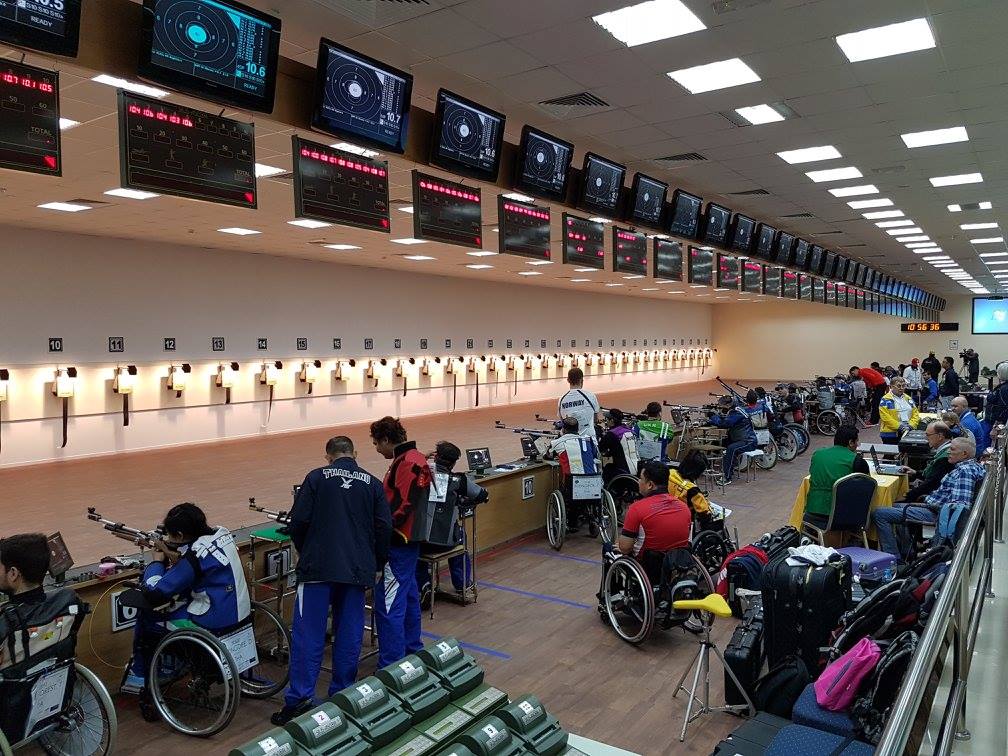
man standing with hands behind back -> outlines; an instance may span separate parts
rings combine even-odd
[[[332,676],[329,691],[330,696],[355,682],[364,628],[365,589],[379,580],[387,560],[392,525],[389,507],[381,482],[358,466],[353,441],[343,435],[328,440],[325,451],[327,466],[313,470],[308,474],[299,490],[289,517],[287,530],[298,553],[297,573],[298,585],[293,613],[290,659],[290,683],[283,708],[271,717],[273,724],[280,726],[314,708],[314,695],[323,654],[330,607],[333,614]]]

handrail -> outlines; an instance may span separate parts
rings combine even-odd
[[[954,621],[953,678],[945,708],[946,712],[935,739],[934,754],[943,755],[951,752],[954,736],[965,733],[965,712],[966,686],[984,598],[990,585],[994,533],[1001,515],[1006,457],[1004,445],[999,444],[970,513],[944,582],[919,641],[918,646],[875,752],[875,756],[900,756],[904,755],[931,677],[950,627]],[[969,575],[973,552],[978,545],[982,546],[983,554],[978,566],[982,572],[971,601]]]

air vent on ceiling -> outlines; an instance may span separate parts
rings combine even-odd
[[[652,159],[651,162],[659,167],[666,168],[672,168],[679,164],[690,162],[703,162],[708,160],[703,154],[695,153],[684,153],[675,155],[671,155]]]
[[[591,110],[611,107],[608,103],[589,92],[582,92],[539,102],[539,107],[558,118],[563,118],[575,115],[580,115]]]
[[[980,210],[980,202],[974,202],[972,203],[960,203],[960,206],[963,211],[972,210]]]
[[[815,217],[812,213],[804,212],[800,213],[779,216],[779,218],[784,219],[803,219],[805,218],[810,219]]]
[[[814,232],[813,236],[814,235],[819,236],[832,235],[841,234],[844,232],[840,230],[829,230],[831,231]]]
[[[719,15],[760,5],[769,4],[772,0],[716,0],[712,3],[714,12]]]
[[[848,244],[842,245],[841,244],[842,248],[849,249],[853,248],[866,247],[867,245],[863,243],[859,243],[855,244]]]
[[[767,196],[771,193],[764,189],[760,188],[756,189],[728,193],[732,196]]]
[[[890,166],[870,169],[872,174],[877,175],[884,175],[898,173],[906,171],[906,165],[892,165]]]

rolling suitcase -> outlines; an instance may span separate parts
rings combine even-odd
[[[786,554],[768,564],[764,569],[761,588],[764,614],[764,636],[767,659],[771,668],[790,655],[799,655],[814,677],[821,666],[821,648],[828,646],[831,632],[835,629],[841,616],[850,604],[852,577],[850,557],[842,555],[822,566],[804,564],[797,566],[788,565]]]
[[[784,526],[772,532],[764,535],[758,540],[753,545],[763,550],[771,562],[782,554],[786,554],[788,548],[800,546],[801,536],[798,530],[792,526]]]
[[[761,604],[754,604],[746,612],[742,622],[738,625],[724,651],[725,662],[739,680],[751,700],[755,681],[759,678],[762,667],[763,653],[762,643],[763,633],[763,613]],[[745,699],[726,670],[724,674],[725,702],[729,705],[741,705],[745,703]]]
[[[867,588],[872,588],[895,577],[897,557],[887,552],[877,551],[856,547],[845,547],[837,550],[848,556],[852,563],[852,574],[857,576],[860,583]]]

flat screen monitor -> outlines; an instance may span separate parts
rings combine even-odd
[[[858,285],[858,279],[860,276],[861,263],[849,259],[845,279],[849,283],[856,285]]]
[[[713,286],[713,277],[714,254],[711,250],[699,247],[691,246],[689,250],[688,271],[689,283],[695,285],[700,285]]]
[[[708,203],[704,219],[703,240],[708,243],[725,247],[731,214],[729,209],[714,203]]]
[[[567,213],[562,214],[562,226],[564,233],[562,252],[563,263],[575,265],[579,267],[588,267],[600,270],[604,269],[605,258],[604,243],[604,233],[605,225],[601,222]]]
[[[799,274],[793,271],[784,269],[781,274],[781,296],[786,299],[799,299]]]
[[[756,231],[755,254],[763,260],[768,261],[773,261],[775,252],[774,246],[777,239],[777,230],[771,226],[760,222],[757,227]]]
[[[551,211],[549,205],[539,206],[506,198],[502,195],[498,195],[498,232],[499,252],[503,254],[512,254],[531,258],[542,261],[551,261],[550,229],[551,225]]]
[[[813,297],[813,276],[807,273],[803,273],[799,275],[799,298],[804,301],[812,301]]]
[[[730,247],[735,250],[740,252],[747,253],[751,250],[754,240],[755,234],[755,223],[754,219],[744,215],[736,213],[733,218],[731,225],[730,238]]]
[[[431,146],[430,162],[434,165],[461,175],[494,182],[498,175],[506,120],[504,115],[442,88],[438,93],[434,121],[434,130]]]
[[[808,270],[809,262],[809,242],[799,238],[795,245],[794,266],[801,270]]]
[[[577,204],[583,209],[595,211],[613,216],[618,208],[621,193],[626,172],[626,167],[590,152],[585,155],[581,178],[581,189]]]
[[[0,0],[0,41],[11,45],[68,57],[76,57],[78,52],[80,19],[82,0]]]
[[[466,454],[469,472],[482,471],[493,467],[490,451],[488,447],[481,447],[483,448],[467,449]]]
[[[613,226],[613,245],[612,268],[614,272],[626,273],[632,276],[642,277],[647,275],[647,238],[644,233]]]
[[[702,199],[680,189],[676,189],[673,195],[669,214],[670,220],[668,232],[673,235],[690,239],[698,238],[702,205]]]
[[[825,303],[825,281],[821,278],[813,277],[813,294],[812,301],[819,303]]]
[[[142,78],[197,97],[254,111],[269,112],[273,111],[281,32],[281,19],[231,0],[144,0],[139,51],[138,72]]]
[[[1008,334],[1008,299],[1000,297],[974,297],[972,304],[972,334]]]
[[[739,287],[739,258],[731,255],[717,254],[717,282],[718,288],[729,289],[727,290],[738,291]]]
[[[782,288],[782,268],[774,266],[763,266],[765,271],[764,280],[764,292],[766,295],[779,297],[783,296]]]
[[[815,274],[822,274],[825,250],[819,245],[812,245],[809,257],[809,270]]]
[[[681,282],[683,278],[683,265],[682,244],[676,240],[653,238],[653,257],[652,276],[658,280]]]
[[[837,265],[838,261],[836,253],[829,251],[824,253],[823,275],[832,278],[840,277],[837,271]]]
[[[538,130],[526,124],[523,128],[517,158],[515,173],[515,183],[516,187],[531,194],[562,202],[566,198],[570,166],[575,148],[572,143]]]
[[[668,184],[638,172],[634,176],[630,193],[629,210],[629,220],[657,229],[661,227],[661,222],[668,190]]]
[[[311,125],[315,130],[400,154],[405,151],[413,80],[412,74],[402,71],[324,38],[320,40],[317,63],[314,102]]]
[[[857,279],[855,283],[859,286],[863,287],[867,285],[867,280],[870,271],[866,263],[859,263],[860,267],[858,274]]]
[[[794,265],[794,258],[795,236],[782,230],[778,235],[775,247],[774,261],[782,265]]]
[[[47,537],[47,543],[50,553],[50,560],[49,573],[54,579],[61,580],[67,571],[73,567],[74,562],[61,534],[58,530],[57,532]]]
[[[756,294],[763,294],[764,272],[765,266],[757,262],[750,260],[744,260],[742,264],[743,269],[742,286],[744,292]]]

